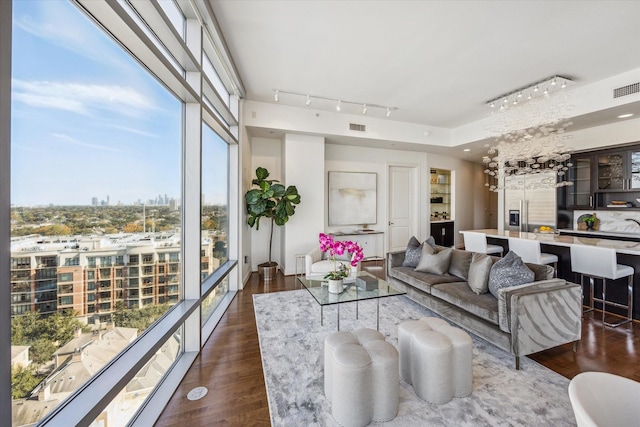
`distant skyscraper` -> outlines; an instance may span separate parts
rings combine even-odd
[[[96,197],[92,197],[91,201],[91,205],[94,206],[98,206],[98,198]]]
[[[106,202],[107,206],[110,206],[110,197],[108,194],[107,197]]]

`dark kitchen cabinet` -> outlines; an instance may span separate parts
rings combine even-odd
[[[454,246],[454,221],[441,221],[437,222],[431,222],[431,236],[433,236],[436,244],[441,246],[450,247]]]

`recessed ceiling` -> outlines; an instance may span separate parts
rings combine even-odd
[[[391,119],[437,127],[454,128],[487,117],[486,101],[555,74],[571,78],[579,85],[585,85],[640,67],[640,1],[262,1],[239,1],[224,0],[210,2],[243,82],[246,99],[274,103],[274,88],[349,101],[396,106]],[[281,97],[280,103],[304,107],[305,97]],[[353,106],[355,114],[361,114],[362,107]],[[596,115],[591,120],[602,120]]]

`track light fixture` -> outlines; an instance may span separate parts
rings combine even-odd
[[[495,108],[497,103],[501,101],[500,110],[503,111],[509,107],[509,105],[517,105],[521,102],[538,97],[551,95],[551,93],[565,88],[569,85],[573,83],[572,80],[561,76],[555,75],[546,79],[530,84],[529,86],[520,88],[486,102],[486,105],[491,108]]]
[[[386,118],[390,117],[392,111],[398,110],[398,108],[377,104],[343,100],[321,96],[277,89],[273,89],[275,93],[274,100],[279,103],[280,94],[299,96],[304,97],[304,104],[309,107],[314,99],[335,102],[336,106],[335,107],[336,111],[341,112],[344,104],[348,107],[351,105],[362,107],[362,115],[367,115],[370,108],[376,108],[384,110]]]

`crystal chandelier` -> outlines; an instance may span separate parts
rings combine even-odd
[[[493,143],[484,145],[488,150],[483,159],[487,178],[485,184],[491,191],[497,192],[505,187],[505,177],[553,171],[556,178],[547,178],[537,185],[548,187],[558,187],[573,184],[567,178],[567,170],[573,165],[570,161],[570,153],[573,149],[566,144],[571,135],[565,135],[566,128],[573,124],[569,119],[570,112],[574,107],[568,103],[569,92],[564,90],[572,81],[561,76],[553,76],[487,102],[487,106],[492,109],[492,122],[488,129],[493,136]]]

